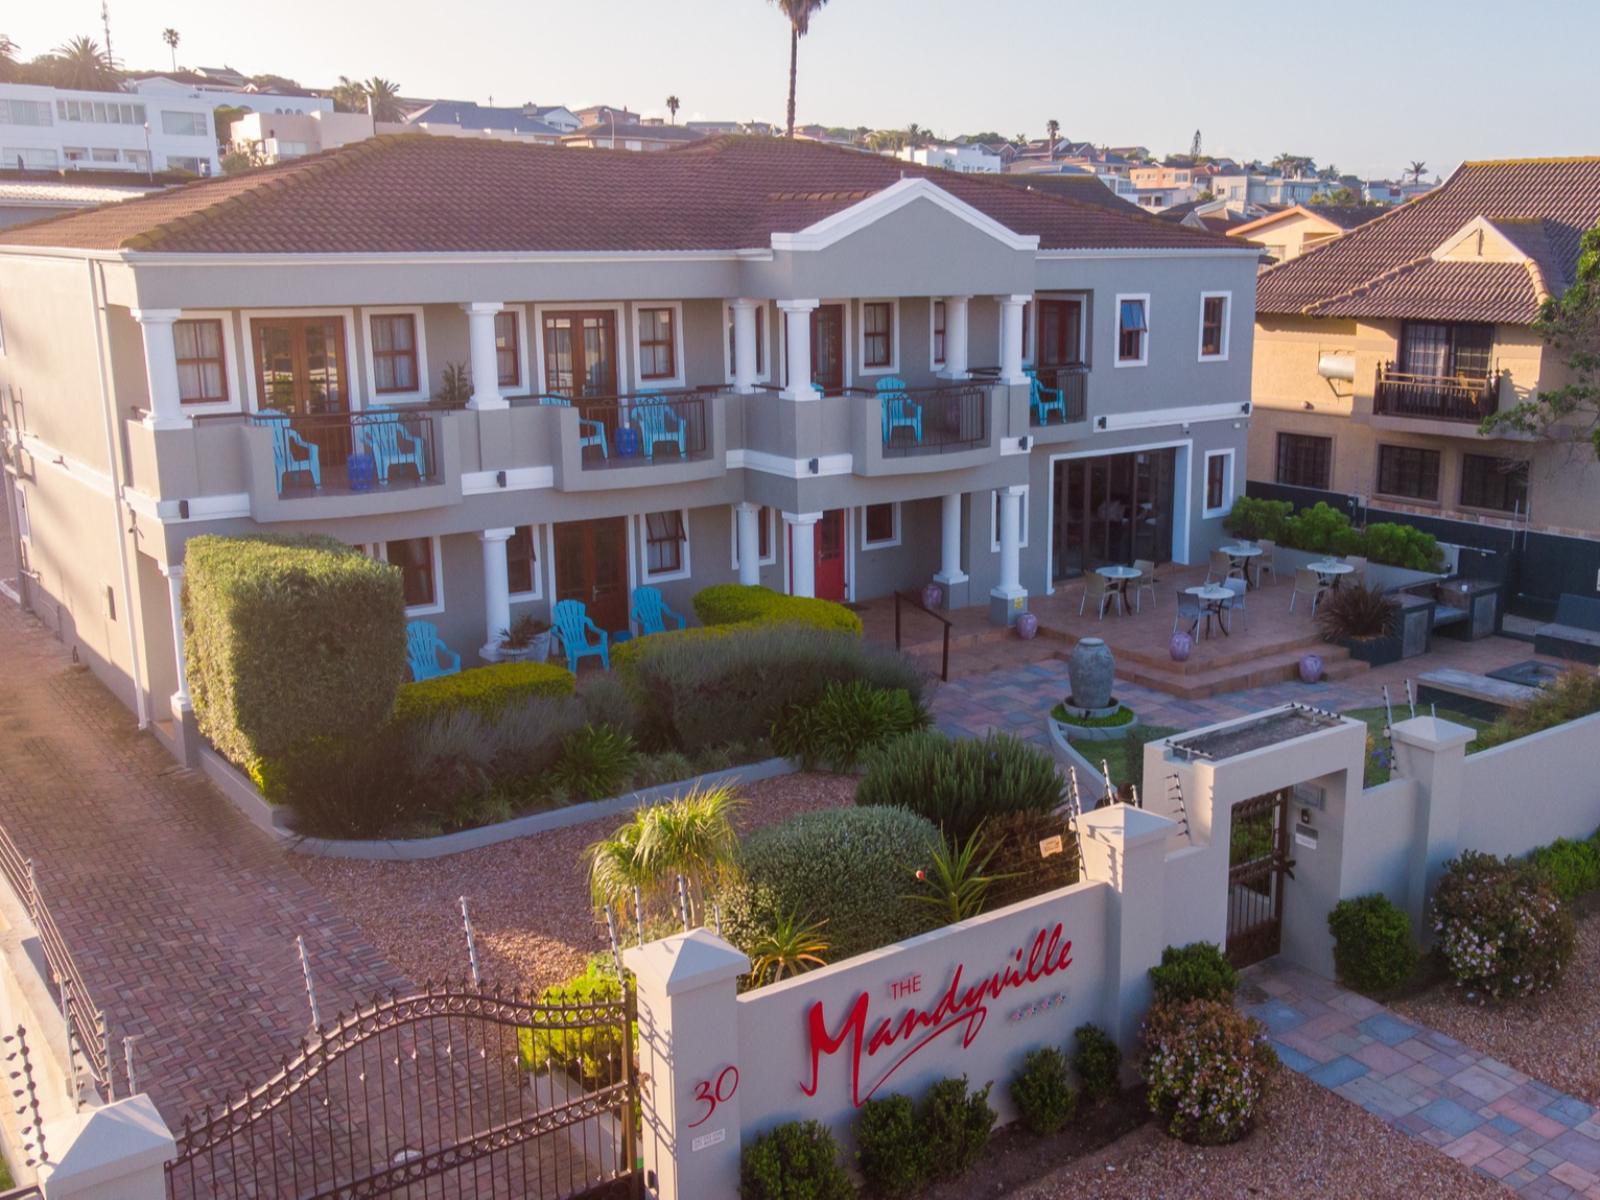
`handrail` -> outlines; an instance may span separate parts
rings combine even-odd
[[[902,648],[901,607],[902,602],[938,620],[943,627],[942,636],[942,658],[940,678],[944,682],[948,682],[950,631],[953,625],[952,621],[923,604],[920,599],[910,594],[898,590],[894,593],[895,605],[895,647],[898,652]]]

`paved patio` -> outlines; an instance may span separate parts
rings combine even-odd
[[[1571,1196],[1600,1200],[1600,1126],[1595,1109],[1453,1039],[1403,1019],[1376,1002],[1298,968],[1272,960],[1246,972],[1245,981],[1267,995],[1266,1001],[1241,1003],[1243,1010],[1263,1022],[1284,1065],[1329,1089],[1400,1130],[1532,1200],[1565,1200]]]

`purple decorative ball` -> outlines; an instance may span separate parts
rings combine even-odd
[[[1303,682],[1309,684],[1318,682],[1322,676],[1324,667],[1322,658],[1314,654],[1308,654],[1301,658],[1298,669],[1299,675]]]
[[[1193,648],[1193,638],[1187,633],[1180,631],[1172,635],[1169,645],[1169,652],[1173,661],[1182,663],[1189,659]]]
[[[1038,632],[1038,617],[1030,611],[1024,611],[1017,616],[1016,629],[1019,636],[1025,640],[1032,639]]]
[[[922,591],[922,602],[925,608],[936,609],[942,605],[944,597],[943,587],[936,583],[928,583]]]

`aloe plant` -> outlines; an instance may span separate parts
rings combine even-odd
[[[820,932],[825,922],[812,923],[804,921],[797,913],[791,912],[780,917],[769,931],[760,937],[753,946],[751,976],[757,986],[826,965],[826,960],[821,956],[831,948]]]
[[[1012,876],[1002,874],[984,874],[999,846],[988,846],[981,823],[965,841],[946,841],[934,849],[932,868],[917,870],[916,879],[930,886],[931,890],[911,894],[908,898],[939,909],[951,924],[979,914],[984,910],[990,885]]]

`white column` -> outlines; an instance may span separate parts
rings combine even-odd
[[[760,581],[759,517],[760,506],[747,502],[741,502],[736,506],[737,520],[737,539],[739,574],[739,583],[746,585],[757,585]]]
[[[143,424],[154,430],[192,428],[192,419],[182,411],[173,326],[181,314],[178,309],[134,309],[131,314],[141,327],[150,404]]]
[[[820,304],[820,300],[779,300],[778,307],[784,318],[786,334],[787,385],[781,391],[782,398],[794,400],[814,400],[819,396],[811,381],[812,372],[811,351],[811,314]]]
[[[182,591],[184,575],[183,564],[171,564],[160,568],[168,583],[170,609],[177,680],[177,690],[170,699],[174,716],[180,720],[193,709],[187,681],[186,654]]]
[[[739,298],[731,302],[734,327],[734,390],[742,395],[754,392],[757,373],[757,335],[756,314],[761,301],[748,298]]]
[[[791,595],[815,597],[815,527],[821,516],[821,512],[805,513],[783,512],[783,518],[790,534],[792,581]]]
[[[499,636],[501,632],[509,629],[511,623],[510,610],[507,542],[515,531],[511,528],[493,528],[481,531],[478,535],[482,549],[484,584],[485,619],[487,638],[481,656],[488,661],[496,661]]]
[[[1013,485],[997,491],[1000,497],[1000,582],[991,592],[992,596],[1008,600],[1025,594],[1020,582],[1021,501],[1026,489],[1024,485]]]
[[[942,496],[942,567],[934,576],[935,581],[946,585],[964,582],[969,578],[961,569],[961,493],[955,493]]]
[[[945,366],[942,374],[951,379],[966,379],[968,371],[968,332],[969,296],[950,296],[944,298],[946,309],[945,332]]]
[[[473,392],[467,407],[478,410],[507,408],[509,404],[500,393],[498,378],[499,371],[495,332],[495,317],[504,307],[501,302],[471,302],[462,306],[468,315],[469,325],[470,362]]]
[[[1023,307],[1032,297],[1020,294],[1000,297],[1002,315],[1001,370],[1001,382],[1010,385],[1026,384],[1027,379],[1023,372]]]

